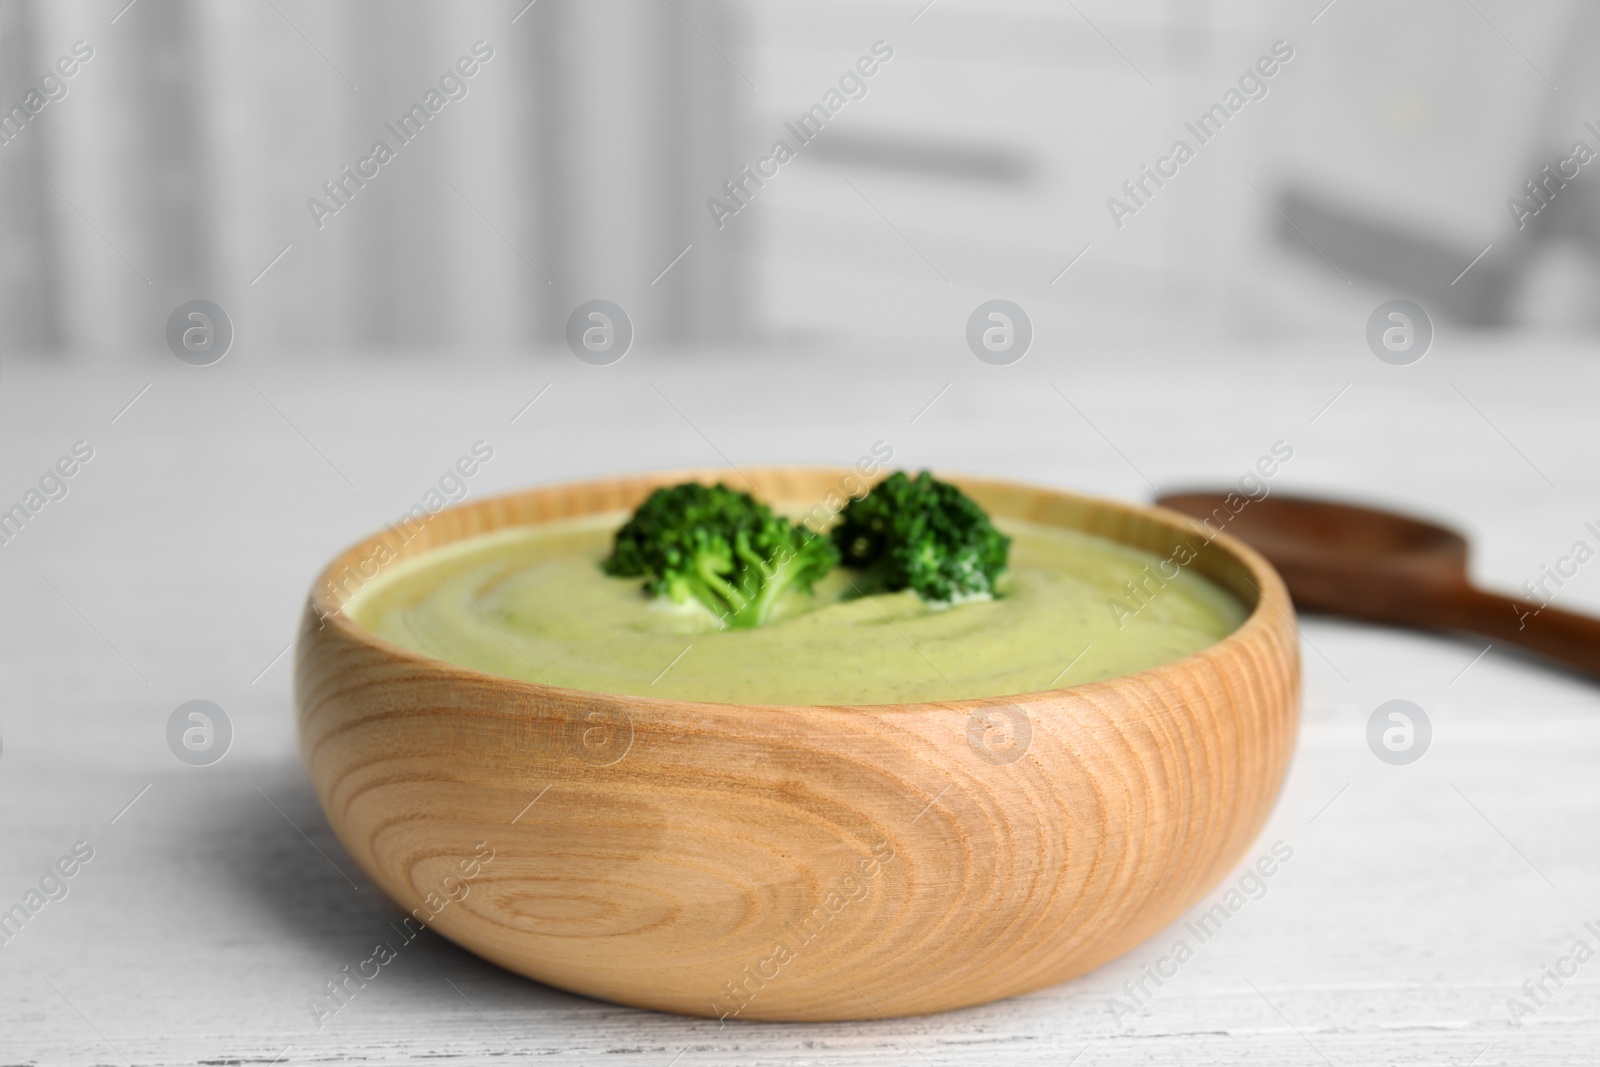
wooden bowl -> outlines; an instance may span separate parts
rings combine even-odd
[[[535,489],[439,511],[406,543],[392,527],[343,553],[316,582],[298,638],[295,685],[301,750],[329,821],[346,849],[377,884],[419,922],[500,966],[564,989],[633,1006],[697,1015],[776,1020],[837,1020],[927,1013],[986,1002],[1067,980],[1124,953],[1171,923],[1219,882],[1251,846],[1278,794],[1295,742],[1299,686],[1298,638],[1290,600],[1276,572],[1252,550],[1176,514],[1016,484],[950,477],[993,514],[1083,530],[1167,556],[1187,545],[1195,567],[1253,608],[1239,630],[1193,656],[1117,679],[1026,695],[871,707],[750,706],[606,695],[492,676],[413,653],[359,628],[338,608],[386,562],[503,527],[633,508],[652,488],[690,478],[742,484],[734,471],[661,472]],[[746,469],[764,500],[813,502],[839,491],[846,469]]]

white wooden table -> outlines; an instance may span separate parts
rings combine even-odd
[[[94,854],[0,951],[0,1064],[506,1062],[668,1064],[1135,1064],[1152,1063],[1413,1064],[1592,1063],[1600,1053],[1600,962],[1588,962],[1515,1027],[1506,1003],[1581,938],[1600,951],[1600,898],[1600,689],[1485,644],[1314,619],[1306,622],[1304,726],[1298,755],[1274,817],[1251,856],[1282,839],[1294,857],[1131,1018],[1115,1019],[1110,1001],[1185,935],[1181,925],[1095,973],[1031,995],[943,1016],[840,1025],[725,1025],[593,1002],[514,977],[427,933],[319,1030],[306,1002],[345,965],[368,957],[396,914],[332,839],[294,749],[286,641],[312,574],[331,552],[407,509],[474,440],[490,441],[496,456],[471,483],[474,496],[533,483],[653,466],[769,461],[850,462],[883,438],[903,465],[961,468],[1144,500],[1165,487],[1233,480],[1279,439],[1296,450],[1273,487],[1357,495],[1447,518],[1475,537],[1480,580],[1513,589],[1564,552],[1600,514],[1594,413],[1600,366],[1581,346],[1442,335],[1419,365],[1389,368],[1367,353],[1356,326],[1322,343],[1226,350],[1178,344],[1128,353],[1111,344],[1040,348],[1012,368],[982,366],[954,343],[838,357],[812,350],[699,358],[639,348],[614,368],[588,368],[565,354],[320,359],[240,350],[205,370],[150,354],[59,369],[11,357],[0,370],[0,507],[7,507],[78,439],[95,455],[0,553],[0,909],[16,904],[78,840]],[[180,764],[164,740],[169,713],[195,697],[221,704],[236,730],[227,758],[207,768]],[[1365,722],[1378,703],[1403,696],[1426,709],[1435,737],[1419,763],[1390,767],[1367,750]],[[1562,589],[1564,606],[1600,610],[1600,562]]]

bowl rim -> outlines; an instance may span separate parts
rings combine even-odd
[[[1239,647],[1267,636],[1277,624],[1270,616],[1277,612],[1296,635],[1299,627],[1285,583],[1265,557],[1238,538],[1171,509],[1095,496],[1051,486],[940,468],[933,475],[964,487],[971,485],[1045,493],[1137,518],[1157,521],[1199,537],[1201,547],[1215,545],[1241,563],[1258,596],[1242,623],[1222,638],[1187,655],[1136,672],[1050,689],[949,700],[868,704],[785,704],[694,700],[613,693],[525,680],[468,667],[409,649],[357,624],[330,593],[337,570],[386,542],[388,526],[342,549],[318,572],[306,601],[307,625],[296,642],[296,661],[318,631],[326,626],[369,652],[431,672],[439,681],[451,676],[499,686],[528,698],[560,701],[580,698],[618,703],[636,711],[654,710],[668,715],[710,708],[762,711],[861,714],[971,713],[977,709],[1042,703],[1069,693],[1089,699],[1134,684],[1154,685],[1183,676],[1199,663],[1233,654]],[[453,504],[431,514],[430,521],[448,513],[487,509],[529,494],[630,480],[651,480],[663,485],[740,476],[751,482],[750,472],[826,473],[841,478],[856,468],[830,465],[773,463],[724,467],[670,467],[549,482]],[[510,528],[510,524],[430,544],[417,552],[413,559],[474,536],[484,536]],[[860,479],[874,485],[881,476]]]

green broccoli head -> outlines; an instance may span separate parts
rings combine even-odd
[[[845,507],[832,535],[845,565],[865,569],[867,591],[911,589],[927,602],[946,603],[996,594],[995,581],[1005,568],[1011,539],[997,530],[983,510],[956,486],[938,480],[925,470],[912,479],[900,470]]]
[[[607,574],[624,577],[646,577],[645,591],[680,602],[699,601],[731,628],[748,628],[765,624],[782,595],[791,589],[809,593],[814,582],[840,562],[833,542],[779,516],[750,495],[721,485],[684,484],[656,489],[617,532],[612,555],[601,563]]]

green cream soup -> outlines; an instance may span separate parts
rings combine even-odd
[[[1137,607],[1122,583],[1147,580],[1142,568],[1158,557],[1097,537],[1054,527],[996,520],[1013,541],[1000,599],[930,607],[910,592],[855,596],[849,569],[835,569],[809,597],[796,595],[780,606],[774,621],[756,629],[724,630],[706,610],[646,597],[639,579],[610,578],[598,567],[624,514],[512,529],[467,540],[389,568],[356,594],[346,611],[359,625],[410,650],[467,667],[520,679],[600,692],[714,702],[788,704],[867,704],[949,700],[1030,692],[1115,677],[1175,660],[1217,642],[1243,622],[1242,603],[1207,579],[1185,569]]]

